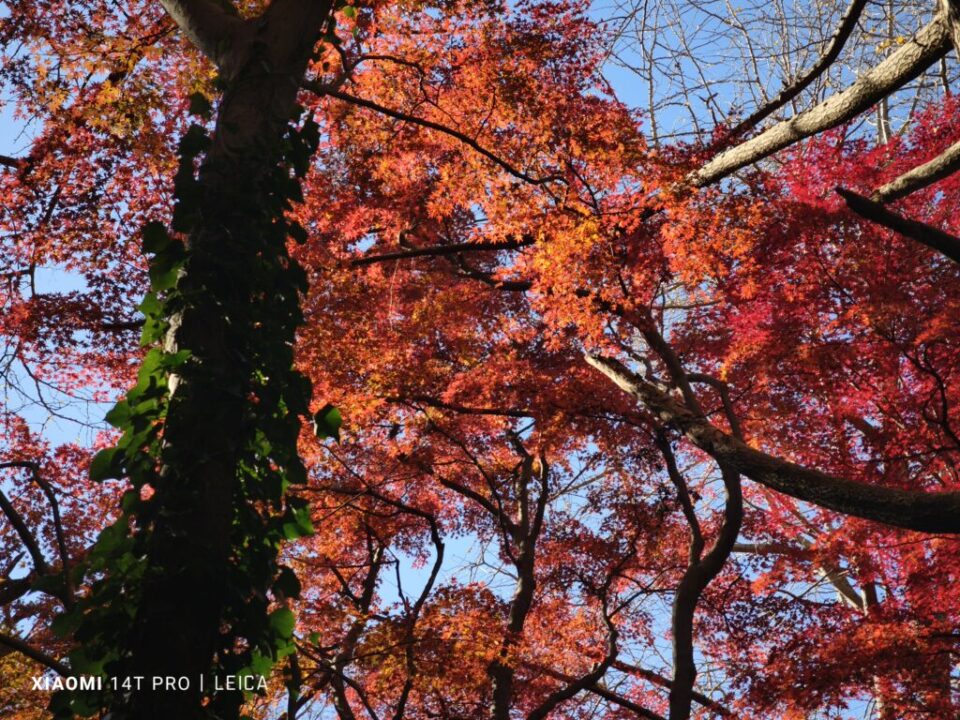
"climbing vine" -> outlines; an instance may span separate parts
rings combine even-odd
[[[220,606],[220,636],[210,677],[266,675],[277,661],[293,652],[294,617],[286,602],[299,596],[300,584],[293,570],[278,561],[281,543],[313,533],[306,501],[289,491],[307,478],[297,451],[297,438],[311,398],[311,383],[293,367],[293,340],[302,318],[299,299],[307,289],[306,272],[288,255],[287,240],[306,241],[306,231],[286,212],[302,198],[300,184],[319,141],[318,125],[297,107],[297,126],[291,123],[279,149],[261,148],[261,152],[283,158],[267,175],[244,183],[229,207],[210,207],[197,169],[212,143],[204,126],[192,125],[179,144],[180,163],[174,184],[175,206],[170,227],[155,221],[143,228],[143,250],[149,254],[150,290],[138,308],[144,317],[141,343],[148,348],[134,386],[105,418],[122,433],[117,444],[96,454],[90,467],[92,479],[126,478],[129,482],[116,521],[101,532],[76,580],[86,577],[92,591],[56,621],[55,632],[76,641],[69,658],[73,673],[103,678],[97,689],[55,693],[50,706],[57,718],[91,715],[107,706],[122,718],[131,689],[123,684],[131,673],[131,638],[151,572],[150,553],[160,514],[171,511],[160,499],[177,494],[177,508],[203,502],[203,478],[191,474],[199,449],[171,439],[167,420],[177,411],[213,424],[227,417],[240,417],[240,436],[235,438],[228,568],[188,567],[205,561],[184,557],[184,574],[216,573],[223,590]],[[177,328],[191,313],[212,313],[222,319],[223,345],[229,349],[229,371],[191,347],[181,347]],[[190,242],[202,219],[222,211],[230,218],[230,248]],[[318,435],[337,435],[340,413],[327,406],[313,420]],[[209,682],[203,691],[211,717],[224,702],[235,707],[241,702],[235,690],[227,700]],[[192,97],[191,111],[209,119],[210,104],[201,94]],[[203,393],[203,388],[219,388],[223,392]]]

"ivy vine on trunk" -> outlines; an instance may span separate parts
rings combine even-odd
[[[332,8],[330,3],[278,2],[258,20],[240,26],[221,66],[224,88],[212,137],[201,125],[193,125],[182,139],[171,228],[153,222],[143,232],[144,250],[150,254],[151,291],[139,307],[146,319],[141,342],[148,347],[136,385],[107,417],[124,434],[116,446],[97,454],[91,469],[95,479],[128,478],[131,484],[116,522],[102,532],[87,562],[93,591],[57,623],[61,634],[72,634],[78,646],[70,656],[72,672],[104,676],[103,690],[62,692],[51,701],[57,718],[87,715],[109,706],[112,718],[237,718],[245,696],[240,690],[218,690],[213,678],[266,674],[276,661],[293,651],[293,613],[284,603],[300,593],[295,573],[277,560],[281,542],[313,532],[305,502],[287,492],[307,478],[296,444],[311,395],[310,382],[293,368],[293,341],[302,319],[299,296],[307,290],[306,274],[287,252],[288,239],[303,241],[307,233],[286,214],[302,197],[300,184],[319,141],[318,127],[296,103],[298,85]],[[153,689],[153,678],[187,677],[189,690]],[[210,110],[205,98],[195,95],[192,110],[204,114]],[[146,678],[125,688],[123,678]],[[202,28],[187,30],[202,37]]]

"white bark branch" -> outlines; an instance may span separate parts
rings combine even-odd
[[[906,172],[877,189],[870,198],[881,203],[888,203],[905,197],[932,184],[949,176],[960,169],[960,142],[957,142],[933,159]]]
[[[687,178],[694,187],[707,186],[798,141],[839,125],[855,117],[897,89],[916,78],[927,68],[948,52],[952,46],[947,20],[939,15],[889,57],[859,78],[843,91],[785,121],[781,122],[756,136],[720,154]]]

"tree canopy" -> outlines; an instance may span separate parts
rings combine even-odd
[[[582,0],[330,3],[326,0],[53,0],[0,4],[1,84],[26,135],[20,153],[0,157],[0,364],[5,390],[0,402],[0,705],[5,717],[218,718],[427,719],[954,718],[960,709],[960,388],[960,115],[956,87],[957,4],[709,3],[590,4]],[[46,691],[30,679],[103,677],[98,689]],[[151,677],[189,677],[189,688],[148,687]]]

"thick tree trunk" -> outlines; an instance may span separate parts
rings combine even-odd
[[[178,379],[165,424],[166,463],[157,487],[158,513],[148,553],[148,569],[129,647],[133,673],[147,677],[147,687],[130,697],[130,706],[118,712],[140,720],[208,717],[201,705],[200,677],[209,671],[221,644],[220,633],[231,550],[231,528],[236,510],[238,452],[252,430],[244,424],[253,360],[241,351],[257,329],[249,326],[250,312],[236,318],[230,309],[259,304],[261,316],[290,298],[250,295],[250,284],[235,276],[246,265],[235,239],[251,232],[271,175],[282,161],[282,144],[309,56],[330,9],[330,2],[295,0],[275,2],[246,34],[243,60],[237,64],[221,103],[213,142],[200,171],[201,212],[189,236],[187,273],[180,279],[179,290],[192,299],[183,313],[172,319],[167,345],[191,350],[193,371]],[[149,677],[189,677],[190,691],[152,690]],[[242,697],[237,692],[216,703],[219,717],[236,717]]]

